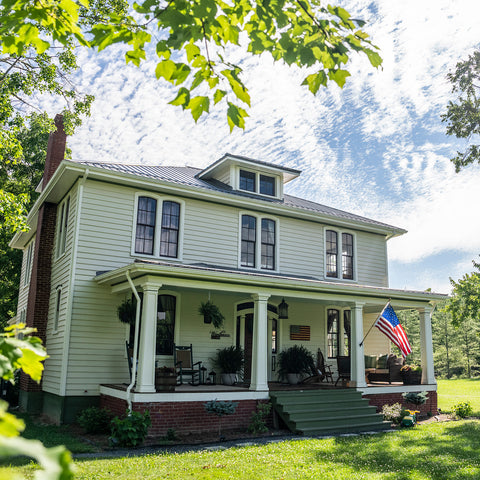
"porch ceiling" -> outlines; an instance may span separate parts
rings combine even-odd
[[[420,308],[445,299],[447,295],[428,292],[398,290],[387,288],[325,281],[310,277],[302,277],[246,271],[202,264],[193,264],[187,265],[156,261],[138,261],[108,272],[98,272],[95,279],[99,285],[111,287],[112,293],[121,293],[131,290],[127,278],[128,273],[137,288],[148,284],[179,288],[189,288],[197,290],[212,290],[244,294],[265,294],[278,297],[284,297],[335,303],[349,306],[357,302],[364,303],[364,312],[377,311],[379,306],[390,300],[396,308]]]

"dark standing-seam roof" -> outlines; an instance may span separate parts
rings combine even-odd
[[[253,198],[261,202],[273,204],[283,205],[343,219],[355,221],[376,226],[384,227],[390,229],[399,230],[398,228],[381,222],[330,207],[304,199],[285,194],[283,200],[272,198],[266,198],[247,193],[236,191],[229,186],[217,180],[203,180],[195,177],[202,169],[191,167],[161,166],[147,165],[135,165],[81,161],[75,163],[100,168],[116,172],[120,172],[168,182],[211,190],[249,198]]]

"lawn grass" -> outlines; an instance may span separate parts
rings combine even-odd
[[[341,437],[322,439],[294,440],[259,446],[248,446],[216,451],[204,451],[179,454],[166,454],[138,456],[132,450],[132,456],[115,459],[76,460],[76,479],[95,480],[114,479],[118,480],[129,479],[226,479],[247,480],[260,479],[286,479],[413,480],[452,480],[480,478],[480,421],[470,420],[427,424],[390,433]],[[33,466],[14,469],[31,477]]]
[[[480,417],[480,379],[437,379],[438,387],[438,407],[444,412],[448,413],[453,412],[453,406],[461,402],[470,402],[473,409],[473,415],[479,417]]]

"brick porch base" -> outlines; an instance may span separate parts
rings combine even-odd
[[[427,401],[424,405],[416,406],[404,402],[402,395],[402,393],[390,393],[363,395],[363,397],[368,399],[371,406],[376,406],[379,413],[382,409],[383,405],[391,405],[395,403],[400,403],[405,408],[412,410],[412,409],[419,410],[421,415],[429,414],[434,415],[438,415],[437,398],[437,391],[428,391],[428,397]]]

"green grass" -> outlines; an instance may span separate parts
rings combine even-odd
[[[122,480],[139,479],[232,479],[288,479],[411,480],[471,480],[480,478],[480,421],[466,421],[434,423],[396,431],[392,433],[323,439],[295,440],[261,446],[252,446],[216,451],[205,451],[180,454],[168,454],[76,461],[77,479],[99,480],[108,479]],[[32,466],[14,470],[31,476],[34,471]]]
[[[473,409],[473,416],[480,416],[480,379],[457,379],[443,380],[441,379],[436,381],[438,382],[438,407],[444,412],[453,412],[453,406],[461,402],[469,402]]]

